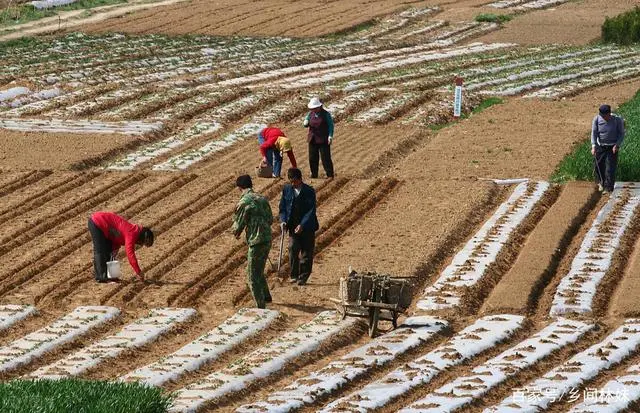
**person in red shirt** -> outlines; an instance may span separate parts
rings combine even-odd
[[[297,168],[297,164],[290,140],[286,137],[284,132],[280,129],[275,127],[266,127],[261,130],[258,135],[259,148],[262,158],[262,163],[271,166],[273,171],[272,175],[275,179],[280,177],[283,159],[282,154],[286,153],[290,161],[293,168]]]
[[[94,250],[94,261],[95,279],[99,282],[108,282],[107,273],[107,262],[115,258],[120,247],[124,245],[129,262],[139,280],[144,281],[143,273],[140,268],[135,253],[135,244],[151,247],[154,241],[154,235],[151,229],[130,223],[122,217],[112,212],[94,212],[89,219],[88,226],[92,238]]]

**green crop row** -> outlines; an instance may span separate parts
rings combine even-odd
[[[625,118],[626,128],[626,135],[618,159],[618,166],[616,180],[621,181],[640,181],[640,90],[632,99],[624,104],[615,112]],[[552,177],[552,181],[560,182],[570,180],[582,180],[591,181],[595,180],[593,157],[591,153],[590,133],[591,123],[584,125],[588,138],[563,160]],[[594,108],[594,117],[598,109]]]
[[[171,396],[163,395],[160,389],[135,383],[122,383],[99,381],[89,381],[74,379],[65,379],[61,380],[16,380],[8,382],[0,383],[0,413],[66,413],[70,412],[79,413],[162,413],[166,412],[171,403]]]
[[[640,42],[640,7],[636,6],[633,10],[627,12],[611,18],[607,17],[601,28],[603,41],[627,45]]]

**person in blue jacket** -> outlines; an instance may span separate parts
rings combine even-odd
[[[310,186],[303,183],[301,170],[297,168],[290,168],[286,174],[290,183],[284,186],[279,206],[279,213],[282,231],[287,231],[289,235],[289,248],[290,282],[301,286],[306,284],[311,274],[315,244],[315,233],[319,228],[316,212],[316,197],[315,190]]]

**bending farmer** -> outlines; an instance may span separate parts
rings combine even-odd
[[[624,122],[620,116],[611,113],[611,107],[605,104],[600,106],[599,110],[599,114],[595,116],[592,123],[591,138],[591,143],[592,147],[591,152],[594,157],[595,166],[598,183],[598,189],[604,193],[609,193],[613,191],[615,182],[618,154],[625,135]]]
[[[315,190],[310,186],[303,183],[301,170],[295,168],[290,168],[287,175],[290,183],[284,186],[279,206],[279,212],[282,229],[289,232],[289,248],[290,282],[305,285],[311,274],[315,244],[315,233],[318,229],[319,225],[316,214],[316,197]]]
[[[296,161],[289,138],[287,138],[282,130],[278,128],[268,127],[261,130],[258,136],[258,141],[260,145],[260,152],[262,156],[262,162],[267,164],[272,167],[273,177],[280,177],[283,159],[282,153],[286,153],[290,161],[292,167],[297,167]]]
[[[154,235],[151,229],[130,223],[122,217],[112,212],[95,212],[89,217],[88,226],[92,238],[94,251],[94,263],[95,277],[96,281],[103,283],[109,281],[107,277],[107,267],[106,263],[111,260],[114,260],[120,247],[124,245],[129,262],[139,280],[144,282],[144,277],[136,258],[135,249],[135,245],[140,245],[151,247],[154,242]]]
[[[242,191],[242,195],[234,213],[232,231],[237,240],[244,229],[248,247],[247,262],[247,282],[258,308],[266,308],[265,303],[270,303],[272,300],[264,274],[264,270],[271,245],[271,226],[273,219],[271,208],[266,198],[252,190],[252,180],[248,174],[237,177],[236,186]]]

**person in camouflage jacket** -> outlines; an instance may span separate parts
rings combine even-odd
[[[242,195],[234,213],[232,231],[237,240],[244,229],[248,248],[247,282],[258,308],[265,308],[266,304],[271,302],[272,300],[264,274],[264,270],[271,246],[271,225],[273,221],[273,215],[268,200],[263,196],[253,191],[251,178],[248,174],[237,177],[236,186],[242,191]]]

